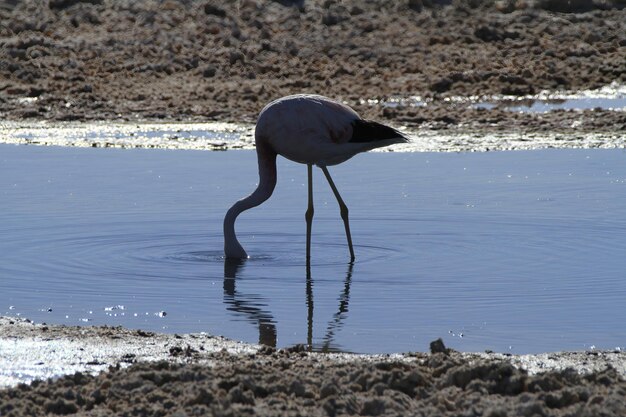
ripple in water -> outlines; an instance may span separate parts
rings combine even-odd
[[[79,325],[106,324],[180,333],[205,331],[247,341],[287,346],[302,342],[312,349],[375,352],[426,350],[430,341],[441,336],[447,344],[459,350],[530,352],[619,346],[623,301],[625,296],[626,208],[626,163],[623,151],[557,151],[474,154],[361,155],[358,163],[337,167],[338,185],[349,205],[357,260],[351,265],[340,216],[330,190],[317,189],[311,265],[305,264],[304,183],[306,175],[299,165],[280,162],[281,179],[275,194],[265,205],[244,214],[237,222],[239,237],[251,257],[243,262],[227,263],[222,254],[222,216],[229,204],[254,186],[245,180],[256,177],[253,152],[211,153],[140,151],[114,151],[15,147],[6,149],[0,201],[0,314],[25,316],[38,321]],[[232,166],[249,167],[233,174]],[[372,167],[376,167],[376,180],[371,180]]]

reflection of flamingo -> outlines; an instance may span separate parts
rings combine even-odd
[[[407,142],[408,138],[397,130],[376,122],[361,119],[357,113],[348,106],[321,96],[311,95],[295,95],[282,98],[267,105],[260,113],[255,132],[255,139],[260,177],[257,189],[249,196],[235,203],[228,211],[224,219],[224,250],[227,258],[246,258],[247,254],[236,238],[234,226],[236,218],[241,212],[259,205],[271,196],[277,182],[276,156],[279,154],[293,161],[306,164],[308,169],[308,206],[305,217],[307,222],[307,231],[306,256],[310,259],[310,244],[313,213],[312,190],[312,164],[321,168],[339,204],[352,261],[354,257],[348,218],[348,209],[342,199],[328,171],[327,166],[342,163],[358,153],[393,144]]]
[[[231,311],[245,317],[247,321],[258,326],[259,338],[259,344],[273,347],[277,347],[277,326],[273,316],[264,300],[261,296],[242,293],[236,290],[236,280],[241,276],[241,270],[246,263],[245,259],[224,259],[224,279],[223,284],[224,300],[227,310]],[[332,352],[341,350],[334,340],[336,332],[340,330],[347,315],[350,296],[350,289],[354,264],[353,262],[349,262],[343,290],[339,297],[339,308],[327,326],[326,333],[321,344],[315,345],[313,341],[313,323],[314,309],[313,282],[310,262],[306,262],[306,294],[307,316],[307,339],[306,348],[310,351]]]
[[[310,263],[307,263],[306,271],[307,275],[306,285],[307,301],[307,347],[309,351],[331,352],[336,351],[342,351],[338,347],[334,345],[334,340],[335,334],[342,326],[348,310],[350,295],[350,289],[354,263],[350,262],[348,265],[348,269],[344,283],[344,288],[339,298],[339,307],[337,313],[334,314],[332,321],[328,323],[326,333],[323,339],[323,343],[319,347],[314,345],[313,340],[313,314],[314,310],[313,291],[313,280],[311,276],[311,270]]]
[[[277,332],[275,323],[272,314],[264,308],[268,307],[264,303],[261,297],[254,295],[244,295],[236,291],[236,282],[238,271],[243,265],[245,261],[237,259],[226,259],[224,266],[224,281],[223,285],[224,293],[224,300],[228,310],[247,316],[247,320],[258,325],[259,333],[259,344],[276,347],[277,337]]]

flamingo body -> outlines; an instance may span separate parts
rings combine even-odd
[[[226,258],[246,258],[247,254],[236,238],[234,224],[238,215],[245,210],[257,206],[269,198],[273,192],[277,181],[276,156],[280,155],[295,162],[306,164],[308,168],[309,204],[306,215],[307,225],[307,260],[310,255],[310,238],[313,213],[312,192],[312,165],[317,165],[322,169],[338,201],[346,230],[351,259],[354,257],[348,219],[348,210],[333,182],[326,167],[346,161],[357,153],[397,143],[408,142],[408,138],[397,130],[376,122],[362,119],[354,110],[343,104],[319,95],[292,95],[271,102],[260,112],[255,131],[255,140],[259,170],[259,183],[257,189],[249,196],[235,203],[228,211],[224,219],[224,249]]]
[[[277,153],[295,162],[320,166],[332,166],[343,162],[358,153],[400,142],[406,142],[406,137],[390,128],[387,136],[364,141],[354,137],[356,123],[363,121],[354,110],[343,104],[318,95],[293,95],[281,98],[268,104],[260,113],[255,132],[255,140],[258,146],[260,142],[265,142]]]

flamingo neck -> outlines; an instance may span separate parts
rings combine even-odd
[[[236,202],[227,212],[225,216],[223,225],[224,231],[224,253],[227,258],[248,258],[247,254],[237,239],[234,226],[236,218],[244,211],[257,206],[261,204],[271,196],[275,187],[277,181],[276,158],[276,153],[269,146],[262,143],[257,143],[257,154],[259,170],[259,182],[257,187],[254,192],[248,196]]]

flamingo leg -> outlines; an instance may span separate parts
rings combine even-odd
[[[311,276],[311,270],[310,259],[307,259],[306,264],[306,293],[307,315],[307,345],[308,351],[312,351],[313,347],[313,316],[314,310],[313,287],[313,282]]]
[[[349,212],[347,207],[340,195],[326,167],[322,166],[321,168],[328,181],[331,188],[338,202],[340,209],[341,216],[343,220],[348,244],[351,258],[351,261],[354,261],[355,257],[352,242],[349,224]]]
[[[305,218],[307,223],[306,242],[306,257],[307,261],[310,260],[311,248],[311,238],[312,222],[314,213],[313,200],[313,193],[312,186],[313,188],[312,173],[312,165],[307,163],[308,181],[308,205],[307,210],[305,214]]]

